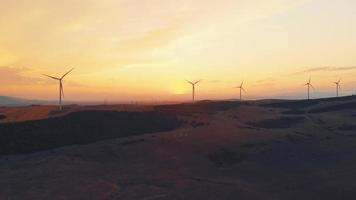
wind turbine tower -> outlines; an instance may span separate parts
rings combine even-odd
[[[62,79],[63,81],[64,77],[68,75],[74,68],[73,68],[67,72],[62,76],[60,78],[44,74],[43,75],[55,80],[59,81],[59,110],[62,111],[62,98],[64,98],[64,92]]]
[[[341,89],[340,84],[341,79],[340,79],[336,82],[333,83],[336,84],[336,97],[339,97],[339,89]]]
[[[310,100],[310,87],[312,87],[314,89],[313,85],[311,83],[311,78],[309,78],[309,80],[305,85],[307,86],[308,90],[308,100]]]
[[[201,80],[197,81],[194,82],[190,81],[187,80],[188,83],[192,85],[192,100],[194,103],[195,99],[195,85],[199,83]]]
[[[242,92],[243,90],[246,94],[246,92],[243,86],[244,82],[242,82],[241,85],[236,87],[236,88],[240,89],[240,101],[242,101]]]

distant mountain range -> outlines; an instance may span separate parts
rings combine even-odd
[[[39,100],[30,100],[21,98],[6,96],[0,96],[0,106],[25,106],[37,104],[52,104],[55,103],[51,101]]]

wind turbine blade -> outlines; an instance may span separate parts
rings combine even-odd
[[[193,83],[196,84],[202,81],[200,80],[197,81]]]
[[[312,84],[308,84],[314,89],[312,90],[315,90],[314,86]]]
[[[60,79],[62,79],[72,71],[75,69],[73,68],[70,70],[61,77]]]
[[[241,89],[246,93],[247,93],[245,89],[242,87]]]
[[[44,74],[41,75],[57,80],[61,80],[59,78],[52,76]]]
[[[243,80],[240,86],[242,89],[242,87],[244,83],[244,82]]]
[[[190,81],[186,80],[186,82],[192,84],[193,86],[194,83]]]

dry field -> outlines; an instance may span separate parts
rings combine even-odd
[[[0,199],[37,199],[74,199],[97,200],[132,199],[215,199],[219,200],[230,199],[282,199],[354,199],[356,193],[356,100],[353,96],[344,98],[307,101],[280,101],[276,100],[248,102],[212,102],[208,101],[190,104],[171,105],[134,109],[129,112],[146,111],[174,117],[180,123],[161,131],[146,133],[142,131],[132,136],[120,135],[126,123],[113,123],[108,131],[100,126],[100,132],[118,132],[117,139],[94,138],[90,143],[82,144],[76,140],[70,141],[70,137],[64,138],[66,145],[51,147],[31,153],[4,153],[0,158]],[[42,107],[37,107],[10,109],[2,108],[0,112],[8,116],[8,121],[22,121],[38,119],[51,120],[55,124],[71,114],[86,112],[94,127],[102,115],[89,115],[94,110],[101,113],[124,110],[117,107],[84,107],[76,106],[68,109],[65,114],[54,113],[58,118],[45,119],[53,113],[53,107]],[[26,122],[10,123],[11,127],[16,125],[25,127],[20,135],[44,127],[43,122],[34,121],[25,125],[21,124]],[[0,124],[0,138],[11,143],[16,150],[16,142],[9,137],[1,137],[7,131],[15,130],[7,127],[8,123]],[[85,140],[86,134],[92,134],[92,130],[83,128],[88,124],[79,124],[76,131],[87,131],[79,135]],[[161,118],[154,128],[161,129]],[[45,134],[53,134],[49,129]],[[40,137],[35,134],[31,137]]]

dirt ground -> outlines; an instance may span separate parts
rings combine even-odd
[[[171,131],[107,140],[85,145],[66,146],[30,154],[14,155],[4,155],[0,157],[0,199],[23,200],[29,199],[78,200],[155,199],[159,200],[202,199],[220,200],[251,199],[281,200],[318,199],[355,199],[356,193],[356,109],[351,106],[346,108],[343,104],[351,105],[356,102],[354,98],[337,101],[322,101],[315,103],[301,105],[297,103],[279,104],[260,102],[240,103],[227,106],[212,106],[208,101],[203,107],[199,104],[189,106],[200,107],[191,111],[185,106],[155,108],[165,112],[176,113],[185,124],[179,128]],[[46,106],[38,113],[50,113]],[[35,110],[31,115],[39,116]],[[10,111],[0,111],[5,114]]]

